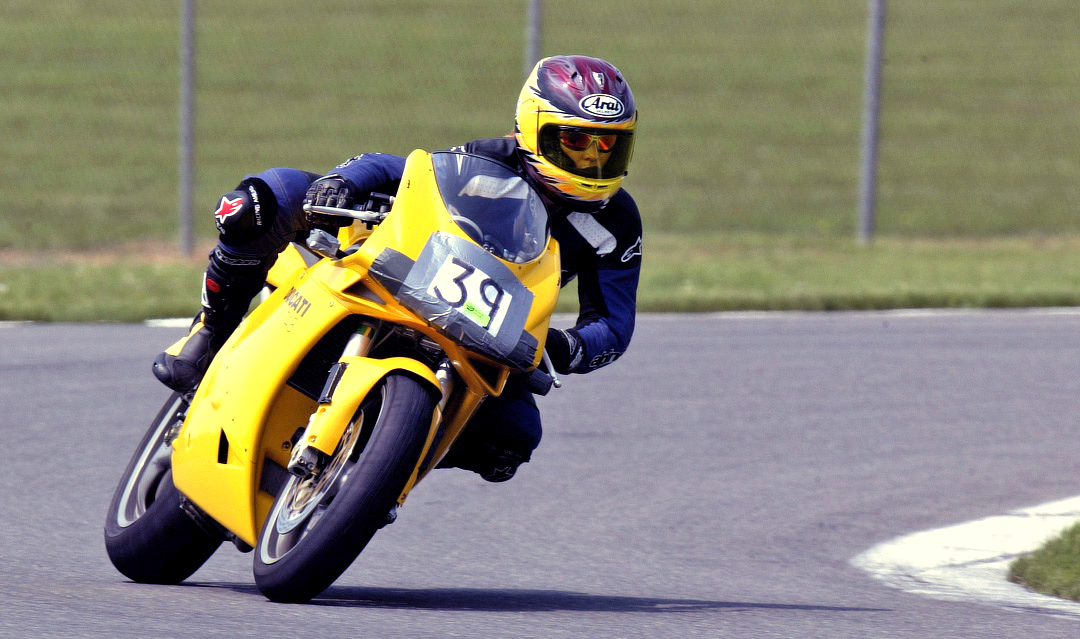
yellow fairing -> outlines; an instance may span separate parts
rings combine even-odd
[[[348,314],[348,309],[331,293],[313,279],[310,272],[300,272],[275,291],[268,303],[259,306],[229,341],[211,366],[193,401],[184,429],[173,445],[173,479],[177,488],[210,516],[249,544],[255,544],[256,534],[272,504],[273,495],[260,489],[259,481],[264,475],[264,457],[284,469],[288,462],[293,438],[321,406],[285,384],[304,356],[327,329]],[[432,372],[413,360],[399,359],[351,361],[332,403],[322,407],[325,415],[317,421],[321,429],[317,448],[333,447],[359,402],[382,377],[392,370],[406,370],[429,381],[436,390],[439,386]],[[346,284],[350,278],[340,273],[336,278]]]
[[[173,481],[182,494],[244,542],[254,545],[289,463],[293,447],[300,442],[331,455],[364,397],[389,373],[402,370],[426,382],[443,400],[434,413],[424,452],[400,501],[415,482],[438,463],[486,395],[499,395],[512,367],[474,352],[403,302],[374,269],[375,260],[392,253],[416,262],[433,238],[452,234],[472,242],[455,223],[440,198],[430,154],[418,150],[409,156],[391,213],[371,232],[359,224],[340,233],[340,238],[363,242],[356,251],[341,260],[323,259],[310,267],[292,246],[280,256],[268,279],[277,289],[249,315],[216,356],[193,399],[185,424],[173,444]],[[463,382],[447,387],[423,362],[394,353],[386,358],[332,355],[346,366],[332,395],[321,403],[289,383],[306,357],[329,331],[351,316],[362,316],[364,321],[411,331],[438,345]],[[526,264],[503,263],[533,297],[523,327],[538,343],[532,367],[539,364],[550,317],[558,298],[560,271],[557,244],[550,238],[542,256]],[[428,454],[438,432],[442,434],[434,454]]]
[[[194,398],[185,426],[173,446],[173,480],[179,490],[217,521],[249,543],[254,543],[255,531],[262,521],[255,511],[257,501],[272,501],[269,495],[259,498],[256,480],[261,474],[262,452],[286,463],[295,428],[304,425],[316,404],[298,392],[282,386],[299,364],[299,359],[322,335],[326,319],[333,325],[339,317],[325,318],[321,321],[307,321],[310,314],[344,316],[345,310],[316,284],[295,288],[289,285],[305,279],[302,272],[277,289],[268,302],[257,307],[214,360]],[[291,306],[283,301],[291,295],[306,302]],[[288,351],[274,346],[289,344]]]
[[[294,245],[290,244],[279,255],[267,276],[267,281],[271,286],[280,287],[287,280],[300,271],[307,269],[309,265],[299,251]]]

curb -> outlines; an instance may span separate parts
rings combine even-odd
[[[876,546],[852,559],[851,563],[887,585],[911,593],[944,600],[989,604],[1008,609],[1043,613],[1080,621],[1080,603],[1034,592],[1006,580],[1011,561],[1021,555],[1036,550],[1051,538],[1080,520],[1080,497],[1073,497],[953,526],[910,534]]]

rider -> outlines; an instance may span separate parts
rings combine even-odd
[[[519,94],[514,136],[476,140],[454,149],[491,157],[519,170],[537,189],[548,205],[552,236],[560,243],[562,286],[578,276],[579,315],[573,329],[550,328],[545,345],[557,373],[586,373],[611,363],[627,349],[634,328],[636,297],[641,261],[641,222],[636,203],[621,186],[631,160],[637,116],[633,94],[619,70],[604,60],[581,56],[554,56],[539,61]],[[220,237],[210,256],[203,283],[202,306],[189,334],[156,358],[152,371],[161,382],[178,392],[189,392],[197,385],[212,358],[240,322],[280,252],[292,241],[302,242],[312,228],[335,229],[351,220],[302,211],[303,203],[347,208],[366,200],[370,192],[395,193],[406,161],[395,155],[369,153],[353,157],[325,176],[295,169],[277,168],[246,177],[233,192],[223,195],[214,214]],[[511,378],[502,395],[487,399],[441,464],[475,471],[489,481],[505,481],[529,458],[541,439],[540,416],[533,397],[521,380]]]

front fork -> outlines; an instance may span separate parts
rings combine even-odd
[[[372,340],[378,325],[373,319],[360,324],[345,346],[338,362],[331,367],[327,380],[318,400],[320,406],[310,417],[308,423],[291,456],[287,468],[290,473],[301,478],[308,478],[318,474],[325,465],[341,437],[345,424],[353,417],[332,414],[331,402],[338,384],[344,375],[350,359],[366,357],[371,349]],[[436,414],[441,417],[454,387],[454,371],[449,359],[444,359],[429,380],[437,383],[441,396]]]
[[[328,457],[327,453],[314,446],[319,440],[316,426],[318,418],[325,413],[324,407],[330,403],[332,395],[345,369],[339,357],[339,362],[335,363],[331,368],[326,382],[318,400],[319,408],[310,417],[303,434],[293,451],[286,469],[292,474],[301,478],[313,477],[324,467]],[[365,357],[370,350],[372,338],[378,325],[372,321],[364,321],[357,328],[342,351],[341,358],[350,357]]]

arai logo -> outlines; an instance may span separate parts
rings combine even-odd
[[[608,118],[617,117],[623,114],[624,110],[624,105],[618,98],[604,94],[592,94],[583,98],[579,102],[579,107],[585,112],[593,116]]]

